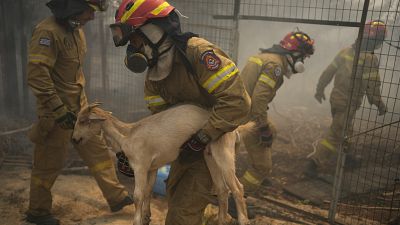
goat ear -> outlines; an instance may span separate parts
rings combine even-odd
[[[89,120],[92,121],[105,121],[106,119],[102,117],[99,116],[99,115],[92,113],[89,115]]]
[[[89,111],[92,109],[97,107],[101,105],[103,103],[99,102],[96,101],[96,102],[90,104],[89,107]]]

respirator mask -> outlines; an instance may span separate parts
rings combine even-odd
[[[147,68],[151,69],[156,66],[162,56],[166,53],[172,48],[172,44],[170,42],[166,42],[168,35],[160,28],[152,24],[148,24],[135,31],[143,40],[143,45],[136,49],[133,45],[129,44],[127,48],[126,54],[125,63],[128,69],[135,73],[140,73],[144,72]]]
[[[287,76],[289,79],[291,75],[297,73],[301,73],[305,72],[304,58],[306,58],[300,53],[296,52],[289,55],[287,55],[288,65],[288,72]]]

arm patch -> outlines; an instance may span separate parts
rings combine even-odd
[[[215,71],[219,69],[221,64],[221,59],[215,54],[213,50],[207,50],[201,54],[200,59],[201,63],[204,64],[209,71]]]
[[[49,38],[41,37],[39,40],[39,45],[46,46],[46,47],[50,47],[51,43],[51,40]]]

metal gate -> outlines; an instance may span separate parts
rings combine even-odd
[[[379,68],[381,83],[381,95],[388,109],[384,116],[378,116],[376,107],[369,104],[368,100],[364,99],[353,119],[348,119],[342,137],[342,144],[340,148],[329,214],[329,220],[333,223],[339,215],[347,217],[339,222],[347,224],[376,224],[394,222],[400,215],[400,151],[399,122],[400,116],[399,95],[400,72],[399,59],[399,39],[400,33],[399,0],[179,0],[170,1],[187,18],[181,17],[184,30],[194,32],[217,44],[240,64],[244,59],[243,37],[247,38],[246,42],[252,42],[252,37],[259,33],[245,34],[239,32],[246,28],[239,25],[244,22],[263,21],[267,24],[274,22],[284,22],[296,26],[314,26],[349,27],[355,29],[354,38],[362,34],[365,22],[372,19],[379,19],[387,24],[388,32],[385,45],[374,54],[380,59]],[[98,100],[104,102],[104,107],[114,112],[120,118],[131,121],[141,117],[147,113],[143,99],[144,74],[133,74],[124,67],[125,48],[115,48],[107,25],[113,23],[114,13],[119,1],[113,1],[113,6],[105,13],[96,13],[96,19],[85,26],[88,45],[88,53],[84,70],[87,80],[87,90],[90,101]],[[28,91],[25,72],[27,43],[34,25],[49,14],[49,10],[44,6],[46,0],[1,0],[0,5],[0,71],[1,75],[0,86],[0,114],[17,115],[34,118],[34,99]],[[345,156],[349,153],[360,155],[363,160],[358,169],[345,169]],[[361,95],[355,87],[358,80],[355,75],[357,70],[364,69],[355,63],[353,70],[350,96]],[[317,51],[337,51],[329,46],[317,45]],[[276,30],[264,31],[259,27],[260,33],[267,36],[275,36]],[[295,88],[302,89],[307,93],[312,91],[305,88],[306,78]],[[348,106],[354,104],[354,99],[350,98]],[[353,60],[358,63],[359,51]],[[317,71],[311,67],[309,74]],[[322,65],[313,64],[316,69]]]

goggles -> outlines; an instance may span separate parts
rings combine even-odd
[[[87,0],[87,2],[91,8],[92,7],[95,11],[106,11],[109,5],[109,0]]]
[[[114,23],[116,24],[111,24],[110,27],[114,43],[116,47],[121,46],[123,46],[127,44],[132,33],[133,34],[135,31],[135,29],[131,26],[127,24],[119,23]]]

